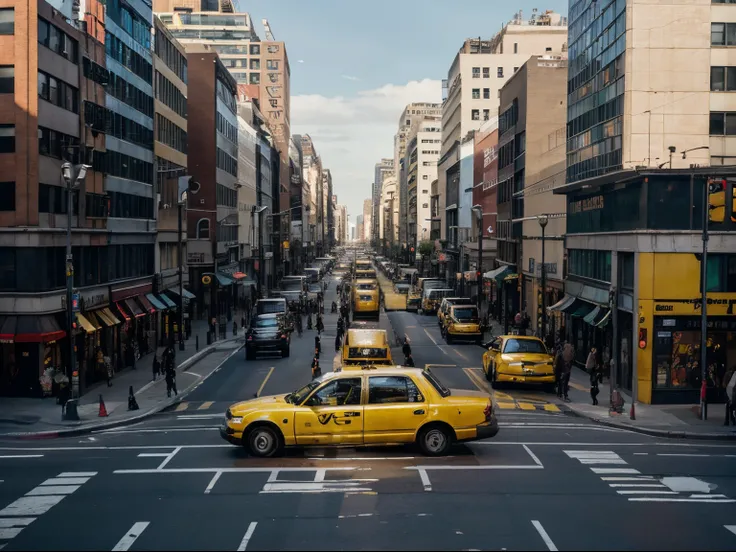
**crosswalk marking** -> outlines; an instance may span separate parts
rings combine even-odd
[[[178,411],[176,412],[187,410],[189,406],[189,403],[185,402],[182,402],[176,407],[175,411]]]
[[[197,410],[205,410],[210,408],[214,403],[214,401],[206,401],[201,405],[199,406]]]

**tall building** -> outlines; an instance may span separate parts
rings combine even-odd
[[[304,247],[305,237],[305,227],[304,223],[307,213],[305,209],[306,205],[302,171],[303,161],[303,155],[300,135],[292,135],[289,140],[290,178],[290,244],[287,257],[289,266],[287,272],[297,274],[303,271],[305,259],[305,251]]]
[[[373,230],[374,226],[379,226],[379,224],[373,220],[373,199],[365,199],[363,203],[363,234],[359,237],[367,243],[371,243],[375,234]],[[380,209],[376,209],[377,213]],[[380,205],[380,199],[379,201],[379,207]]]
[[[239,101],[237,109],[238,135],[238,172],[237,176],[238,230],[238,236],[240,264],[240,271],[245,274],[249,285],[240,290],[242,297],[253,299],[251,286],[258,281],[256,264],[258,259],[259,236],[257,223],[257,173],[259,132],[253,123],[252,110]]]
[[[549,10],[537,17],[536,10],[530,20],[522,20],[520,13],[489,40],[469,39],[464,42],[451,64],[443,90],[442,140],[438,176],[440,195],[439,207],[443,236],[447,241],[445,269],[447,277],[466,268],[469,260],[460,250],[460,245],[471,237],[472,222],[473,154],[474,150],[473,133],[498,114],[500,90],[505,83],[533,54],[560,53],[566,50],[567,36],[567,19]]]
[[[363,241],[365,235],[363,219],[363,214],[356,216],[356,225],[354,229],[355,230],[353,240],[356,241]]]
[[[280,156],[278,203],[277,209],[274,213],[274,224],[280,229],[280,242],[287,241],[291,233],[291,198],[289,145],[290,141],[290,69],[285,42],[275,40],[267,20],[263,20],[266,40],[262,42],[256,32],[250,15],[244,12],[237,12],[233,0],[154,0],[154,10],[169,28],[174,36],[184,44],[200,44],[219,54],[223,64],[230,72],[237,83],[240,94],[257,102]],[[282,250],[278,249],[275,253],[277,265],[281,265]]]
[[[338,245],[344,245],[349,238],[349,233],[347,209],[346,205],[337,205],[337,217],[336,215],[337,225],[336,237]]]
[[[377,244],[380,238],[379,231],[379,224],[371,224],[371,220],[379,221],[381,209],[380,204],[384,178],[389,175],[394,173],[394,164],[393,159],[384,158],[374,166],[374,179],[372,187],[372,212],[371,210],[372,219],[364,220],[364,226],[370,226],[371,235],[368,239],[369,243],[373,241]]]
[[[153,60],[154,80],[156,84],[154,104],[154,118],[155,124],[154,145],[157,204],[156,277],[156,291],[169,291],[177,307],[162,309],[157,320],[158,343],[167,345],[176,335],[178,324],[179,271],[182,270],[182,281],[184,285],[189,285],[189,276],[186,261],[186,214],[184,207],[179,210],[178,179],[187,175],[187,68],[186,55],[182,46],[173,38],[159,19],[154,16],[154,45]],[[181,235],[179,235],[179,219],[181,215]],[[179,244],[180,240],[182,244],[180,257]]]
[[[572,1],[568,79],[566,183],[555,187],[555,192],[566,195],[566,297],[550,309],[563,315],[565,334],[580,352],[595,346],[611,360],[613,385],[632,394],[634,399],[647,403],[698,403],[701,394],[702,232],[704,218],[710,231],[705,277],[707,326],[705,348],[707,400],[717,399],[724,371],[736,362],[734,307],[736,303],[736,259],[733,244],[736,239],[736,216],[733,203],[736,150],[732,136],[736,131],[731,123],[736,104],[729,78],[736,14],[731,4],[701,0],[684,3],[670,0],[658,3],[656,11],[640,0],[599,2]]]
[[[567,62],[556,56],[532,56],[508,81],[501,90],[501,113],[499,119],[498,182],[500,182],[497,197],[497,255],[502,267],[494,275],[498,296],[499,312],[527,312],[532,320],[532,328],[541,330],[541,307],[554,305],[563,295],[562,267],[564,260],[563,242],[566,208],[563,200],[552,193],[554,187],[564,183],[564,165],[563,148],[566,113]],[[543,303],[541,280],[542,246],[540,216],[546,225],[544,246],[546,293]],[[559,317],[550,316],[545,327],[545,333],[559,330]],[[512,273],[521,275],[519,279],[507,280],[506,276]]]
[[[306,243],[308,250],[307,259],[311,260],[319,256],[317,248],[321,246],[321,215],[322,207],[321,201],[322,179],[323,172],[321,159],[317,153],[313,141],[309,135],[302,135],[301,142],[303,158],[302,177],[303,187],[305,191],[308,209],[308,230]]]
[[[194,131],[189,133],[188,171],[201,185],[200,193],[188,197],[188,252],[191,282],[196,291],[199,314],[207,312],[207,320],[218,314],[221,328],[226,320],[225,314],[232,301],[232,275],[240,272],[238,234],[238,126],[236,100],[236,83],[216,54],[205,47],[189,43],[186,47],[188,70],[188,124],[191,129],[212,129],[213,132]],[[217,279],[206,285],[202,280],[204,273],[216,273]]]
[[[323,169],[323,222],[322,231],[324,247],[323,254],[327,254],[331,249],[334,241],[334,226],[333,195],[333,188],[331,172],[329,169]]]

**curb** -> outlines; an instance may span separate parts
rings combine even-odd
[[[29,432],[0,434],[0,440],[19,440],[23,441],[34,440],[43,440],[79,436],[89,433],[131,425],[140,422],[181,402],[197,388],[203,382],[219,370],[219,366],[209,374],[193,384],[173,398],[161,403],[134,417],[67,429],[37,432]],[[181,371],[186,371],[205,357],[217,350],[218,346],[214,345],[200,351],[176,367]],[[241,351],[245,343],[235,348],[225,359],[220,366]]]
[[[629,425],[602,418],[587,415],[581,412],[576,411],[570,408],[569,412],[572,412],[576,416],[588,419],[599,425],[620,429],[655,437],[674,439],[708,440],[731,441],[736,441],[736,432],[732,433],[724,433],[676,431]]]

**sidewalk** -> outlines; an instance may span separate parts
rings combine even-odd
[[[230,356],[238,352],[244,343],[243,332],[239,328],[239,335],[232,338],[232,328],[228,328],[228,338],[217,341],[210,346],[206,346],[206,325],[196,325],[189,340],[185,341],[185,350],[181,352],[176,344],[177,379],[178,395],[167,399],[165,379],[160,375],[154,381],[152,371],[153,355],[149,354],[137,361],[135,370],[129,369],[115,375],[111,388],[103,382],[91,386],[79,400],[79,421],[62,420],[61,407],[52,396],[44,399],[30,398],[3,398],[0,402],[0,438],[16,438],[35,439],[71,436],[134,423],[163,410],[180,401],[200,383],[210,375]],[[139,410],[128,411],[128,396],[132,385]],[[109,417],[99,417],[99,401],[101,395]],[[195,335],[199,335],[199,351],[196,350]],[[195,372],[188,371],[196,365]],[[163,349],[159,347],[159,358]]]
[[[635,420],[630,420],[631,396],[621,393],[625,401],[623,414],[609,413],[610,399],[610,387],[607,381],[600,384],[599,405],[593,407],[589,392],[590,386],[588,373],[574,366],[571,378],[569,395],[571,402],[561,402],[576,414],[590,419],[603,425],[625,429],[657,437],[722,440],[736,440],[736,427],[723,425],[725,416],[723,404],[709,405],[707,421],[701,421],[699,417],[699,405],[648,405],[637,402],[635,406]]]

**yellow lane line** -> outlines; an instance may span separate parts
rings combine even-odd
[[[475,386],[481,391],[485,393],[492,394],[493,392],[487,382],[481,379],[479,375],[474,371],[478,369],[470,368],[463,368],[463,370],[466,375]]]
[[[271,367],[268,372],[256,394],[256,397],[260,397],[261,394],[266,384],[273,372],[275,368],[276,367]]]
[[[561,411],[557,405],[553,404],[545,404],[544,406],[544,410],[554,412],[561,412]]]
[[[521,410],[536,410],[536,409],[535,405],[528,402],[518,401],[517,402],[517,403]]]
[[[572,382],[569,383],[569,386],[573,388],[582,391],[589,391],[589,387],[586,387],[580,384]]]
[[[176,412],[187,410],[189,406],[189,403],[185,402],[181,403],[180,403],[175,410]]]
[[[207,401],[205,402],[196,409],[198,410],[205,410],[210,408],[214,403],[214,401]]]
[[[516,403],[512,402],[508,402],[496,401],[496,406],[501,409],[516,409]]]

